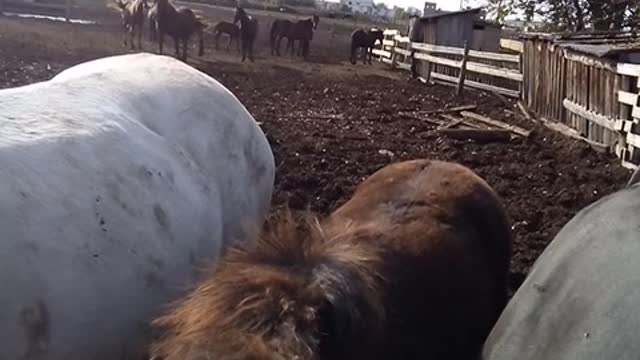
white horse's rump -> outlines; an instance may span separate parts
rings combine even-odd
[[[269,209],[274,179],[274,159],[266,138],[246,109],[224,86],[200,72],[170,57],[141,54],[104,58],[70,68],[49,81],[0,91],[0,355],[0,359],[120,359],[160,307],[190,285],[198,259],[216,259],[225,243],[242,237],[243,225],[257,225]]]

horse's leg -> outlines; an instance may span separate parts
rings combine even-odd
[[[247,46],[247,41],[244,37],[240,40],[242,40],[241,49],[242,47],[241,53],[242,51],[242,58],[241,62],[243,62],[245,61]]]
[[[175,48],[175,54],[176,58],[180,58],[179,47],[179,40],[177,36],[173,36]]]
[[[253,51],[253,44],[255,40],[254,38],[250,43],[249,48],[249,58],[252,63],[254,62]]]
[[[141,49],[142,49],[142,41],[143,29],[142,22],[138,27],[138,48]]]
[[[125,22],[123,25],[124,32],[122,33],[124,34],[123,41],[123,46],[125,47],[127,46],[128,28],[127,24]]]
[[[352,43],[350,57],[350,62],[354,65],[356,64],[357,60],[356,61],[356,56],[357,46],[353,44]]]
[[[135,37],[135,33],[134,35],[135,29],[133,23],[129,28],[129,33],[130,47],[132,50],[135,49],[134,39]]]
[[[160,31],[159,30],[157,34],[158,38],[159,54],[162,55],[163,53],[163,46],[164,36],[164,32]]]
[[[278,35],[280,36],[277,37],[276,48],[276,54],[277,56],[281,56],[280,51],[279,52],[281,44],[281,43],[283,36]]]
[[[182,39],[183,43],[183,59],[186,63],[187,59],[187,46],[189,42],[190,38],[188,37],[186,37]]]

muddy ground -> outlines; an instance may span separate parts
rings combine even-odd
[[[324,214],[343,203],[362,179],[390,162],[407,159],[426,158],[456,161],[468,166],[487,180],[503,198],[513,222],[515,249],[512,264],[512,290],[517,288],[535,259],[565,223],[582,208],[623,186],[629,174],[613,156],[597,153],[586,145],[560,136],[523,118],[493,95],[468,90],[463,97],[455,97],[451,87],[430,86],[408,79],[407,74],[391,72],[380,66],[352,66],[344,62],[343,53],[329,44],[325,46],[314,46],[314,61],[304,64],[290,59],[276,60],[263,53],[255,64],[239,64],[237,54],[208,50],[206,57],[191,63],[219,80],[235,93],[262,125],[273,148],[278,166],[273,206],[279,207],[287,204],[296,209],[310,208]],[[47,79],[67,67],[83,61],[107,55],[127,52],[121,45],[121,35],[113,25],[74,26],[39,20],[20,20],[0,17],[0,88],[12,87]],[[416,119],[399,116],[399,111],[432,110],[468,104],[478,105],[477,112],[534,130],[530,139],[515,139],[508,143],[480,144],[443,138],[434,131],[435,125]]]

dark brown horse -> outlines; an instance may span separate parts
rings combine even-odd
[[[371,65],[372,51],[376,41],[382,42],[384,38],[384,34],[383,30],[374,28],[370,30],[358,29],[353,32],[351,36],[351,43],[350,60],[352,64],[356,65],[357,53],[358,48],[363,49],[363,64],[370,63]]]
[[[219,21],[214,27],[215,41],[215,45],[216,51],[219,47],[219,39],[220,35],[225,34],[230,38],[227,44],[227,52],[230,46],[233,41],[235,41],[237,46],[238,50],[240,49],[240,28],[235,24],[224,21]]]
[[[251,60],[249,61],[254,62],[253,51],[253,47],[258,31],[258,20],[246,13],[244,9],[240,7],[236,7],[233,24],[240,22],[240,33],[242,53],[242,62],[244,62],[247,56]]]
[[[186,62],[187,58],[187,46],[191,36],[195,33],[199,39],[199,49],[198,56],[204,55],[204,44],[203,33],[206,25],[201,18],[197,17],[191,9],[187,8],[181,8],[177,9],[166,0],[156,0],[157,14],[157,30],[159,49],[159,53],[163,54],[163,44],[165,34],[170,36],[174,39],[176,57],[181,59]],[[179,47],[181,41],[184,49],[181,57]]]
[[[134,34],[137,30],[138,40],[138,48],[142,49],[141,41],[144,22],[144,9],[148,6],[145,0],[131,0],[127,2],[120,0],[114,0],[121,12],[122,21],[124,30],[124,36],[123,45],[127,47],[127,37],[130,37],[130,45],[131,49],[135,49],[134,40]]]
[[[302,222],[288,214],[268,225],[267,230],[258,240],[236,243],[208,272],[199,284],[153,323],[163,334],[151,349],[153,355],[166,360],[222,359],[227,360],[266,359],[333,360],[360,359],[382,360],[471,359],[476,356],[507,300],[507,277],[511,254],[510,222],[500,200],[488,184],[470,170],[458,164],[425,160],[416,160],[392,164],[376,172],[358,186],[352,198],[323,221],[313,218]]]
[[[270,31],[270,40],[271,54],[280,56],[280,43],[283,38],[287,38],[287,43],[286,48],[293,56],[295,45],[295,41],[299,41],[299,45],[297,54],[298,56],[302,55],[306,58],[308,54],[310,43],[313,37],[313,31],[317,28],[319,21],[319,17],[315,14],[312,18],[301,20],[295,22],[284,19],[278,19],[273,22]]]

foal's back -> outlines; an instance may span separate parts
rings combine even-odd
[[[350,200],[331,215],[328,224],[339,224],[350,221],[375,224],[383,235],[370,239],[386,249],[384,277],[387,281],[385,291],[388,322],[385,327],[387,346],[379,352],[382,358],[391,356],[400,359],[467,359],[479,350],[506,301],[506,283],[511,250],[511,237],[508,218],[499,199],[486,182],[465,167],[452,163],[423,160],[416,160],[390,165],[372,175],[359,186]]]

